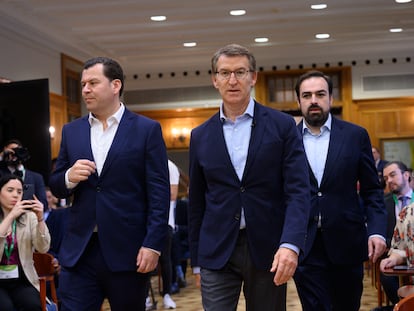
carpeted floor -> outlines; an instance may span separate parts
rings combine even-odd
[[[175,301],[177,306],[176,310],[189,311],[203,311],[201,304],[200,290],[194,285],[194,280],[192,276],[188,274],[187,279],[187,287],[181,289],[179,293],[172,295],[173,300]],[[371,271],[369,267],[367,267],[364,279],[364,289],[360,311],[369,311],[377,306],[377,291],[372,281]],[[288,282],[287,307],[287,311],[301,311],[302,309],[297,295],[295,286],[293,281]],[[157,310],[164,310],[161,297],[158,292],[158,277],[155,275],[152,279],[152,285],[157,303]],[[244,298],[241,296],[239,304],[238,311],[245,311]],[[103,311],[111,311],[106,301],[103,308]]]

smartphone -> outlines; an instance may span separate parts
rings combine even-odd
[[[406,265],[397,265],[393,267],[393,270],[407,270],[408,268],[408,266]]]

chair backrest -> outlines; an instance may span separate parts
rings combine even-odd
[[[54,256],[48,253],[42,253],[34,252],[33,255],[34,265],[37,272],[39,276],[45,276],[54,275],[55,273],[55,268],[53,264]]]
[[[53,261],[54,261],[54,256],[50,254],[46,253],[42,253],[34,252],[33,255],[34,265],[37,273],[39,277],[40,289],[40,296],[42,308],[43,311],[53,310],[57,310],[57,305],[58,301],[57,297],[55,284],[54,280],[54,276],[56,271]],[[50,282],[51,297],[54,304],[50,304],[47,300],[46,289],[46,282]]]
[[[414,294],[412,294],[408,296],[399,301],[395,306],[393,310],[396,311],[413,311],[414,309]]]

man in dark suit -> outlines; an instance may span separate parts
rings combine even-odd
[[[33,199],[34,194],[43,204],[46,210],[47,206],[47,201],[45,193],[45,187],[44,180],[42,175],[26,168],[25,163],[30,157],[29,151],[22,144],[20,140],[16,139],[10,139],[5,144],[0,157],[1,158],[0,165],[0,175],[12,173],[22,178],[24,183],[23,188],[23,199],[29,200]]]
[[[222,97],[222,103],[219,112],[193,131],[190,142],[189,235],[191,262],[196,274],[201,267],[201,286],[203,307],[206,311],[223,310],[236,310],[242,285],[248,310],[286,310],[286,283],[292,276],[297,266],[298,255],[305,243],[307,219],[309,211],[309,183],[304,151],[292,117],[259,104],[251,98],[250,93],[257,80],[256,63],[254,56],[244,47],[233,44],[218,50],[212,58],[212,80]]]
[[[383,200],[383,191],[380,185],[375,168],[368,134],[365,129],[333,117],[330,113],[333,99],[333,84],[329,77],[318,71],[311,71],[299,77],[295,89],[299,106],[305,119],[297,125],[302,137],[308,161],[311,187],[311,200],[312,206],[304,255],[294,276],[303,311],[323,311],[338,310],[355,311],[359,310],[363,286],[363,262],[369,258],[374,262],[382,255],[386,247],[385,241],[387,216]],[[356,188],[359,181],[359,196]]]
[[[99,310],[106,296],[113,311],[138,310],[145,310],[146,286],[150,274],[155,268],[167,234],[167,225],[170,191],[166,150],[159,123],[129,111],[120,101],[124,84],[124,77],[122,69],[116,61],[108,58],[98,57],[89,60],[85,63],[81,78],[83,99],[90,114],[65,125],[62,132],[62,141],[55,169],[50,178],[50,188],[57,197],[66,198],[73,194],[73,202],[69,209],[67,229],[60,248],[59,259],[62,267],[59,288],[63,311],[73,310],[82,311]]]

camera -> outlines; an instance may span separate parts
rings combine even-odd
[[[13,165],[13,166],[17,165],[21,163],[25,163],[30,157],[30,155],[27,148],[23,147],[17,147],[10,150],[5,150],[3,154],[3,159],[7,164],[8,165]]]

